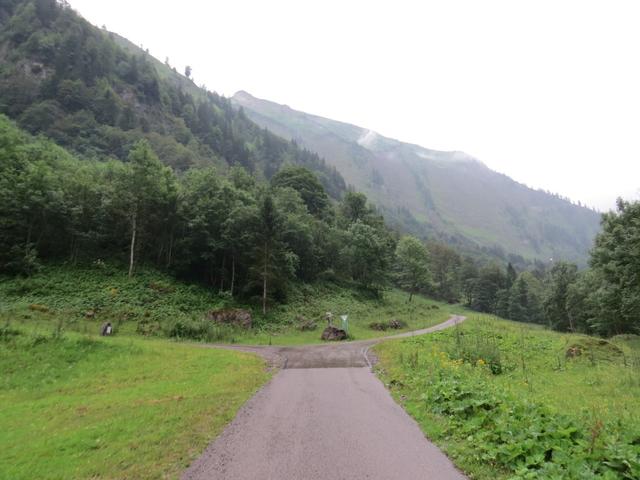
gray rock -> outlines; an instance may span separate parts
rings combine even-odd
[[[345,330],[332,326],[328,326],[322,333],[321,340],[330,341],[338,341],[347,339],[347,334]]]
[[[391,319],[388,324],[390,329],[399,329],[403,328],[407,326],[406,322],[402,321],[403,320]]]
[[[248,310],[240,309],[221,309],[208,312],[206,318],[211,321],[221,324],[231,325],[246,329],[252,328],[252,319],[251,314]]]

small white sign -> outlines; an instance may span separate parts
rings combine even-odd
[[[341,315],[340,317],[342,321],[342,329],[348,332],[348,315]]]

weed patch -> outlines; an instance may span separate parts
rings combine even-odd
[[[301,284],[291,288],[286,304],[274,305],[265,317],[254,305],[240,304],[228,295],[197,285],[185,284],[157,271],[140,268],[134,277],[129,278],[126,271],[113,265],[102,263],[98,266],[47,265],[38,273],[26,279],[6,278],[0,281],[0,323],[9,318],[13,324],[48,334],[59,324],[61,331],[73,331],[88,334],[99,334],[102,323],[111,322],[116,335],[137,335],[209,342],[234,342],[256,344],[287,344],[320,343],[320,329],[326,325],[325,314],[330,310],[334,315],[334,322],[340,323],[340,315],[348,315],[349,338],[365,339],[384,335],[384,330],[371,330],[368,325],[383,318],[395,318],[390,322],[384,321],[385,327],[401,331],[424,328],[446,320],[449,315],[448,307],[439,308],[435,303],[417,295],[409,305],[405,294],[397,290],[388,290],[381,296],[372,296],[347,286],[329,283]],[[243,308],[251,312],[253,328],[246,329],[225,325],[214,325],[206,318],[209,311]]]
[[[636,352],[634,344],[622,338],[610,342],[578,335],[564,335],[521,324],[478,316],[468,320],[460,327],[431,335],[384,343],[375,348],[380,359],[379,373],[396,398],[401,398],[407,411],[416,418],[430,438],[446,450],[461,468],[478,479],[640,479],[640,413],[637,409],[638,387],[630,385],[627,380],[635,372],[629,360]],[[565,356],[566,349],[580,344],[584,354],[569,358]]]

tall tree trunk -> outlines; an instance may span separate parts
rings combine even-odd
[[[172,252],[174,237],[174,235],[173,228],[170,234],[169,244],[167,256],[166,268],[170,268],[171,263],[172,259]]]
[[[32,231],[33,227],[33,221],[30,221],[29,223],[27,235],[25,243],[25,256],[27,255],[29,250],[29,246],[31,242]]]
[[[230,291],[232,298],[234,293],[235,273],[235,253],[233,253],[232,256],[232,267],[231,278]]]
[[[226,257],[223,254],[221,269],[220,289],[220,292],[221,294],[224,290],[225,264]]]
[[[137,212],[135,212],[132,217],[132,233],[130,247],[130,257],[128,277],[132,277],[133,273],[134,259],[135,243],[137,231]]]
[[[156,263],[159,268],[161,267],[161,261],[164,251],[165,242],[161,240],[158,252],[157,257]]]
[[[70,247],[70,254],[69,258],[73,265],[75,265],[76,247],[76,235],[72,234],[71,238]]]
[[[267,242],[265,242],[264,250],[264,254],[263,277],[263,315],[266,315],[267,289],[267,273],[268,251],[268,247]]]

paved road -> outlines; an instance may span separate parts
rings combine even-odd
[[[235,419],[182,476],[183,480],[206,479],[320,480],[359,479],[384,480],[403,479],[456,480],[465,478],[439,450],[425,438],[417,425],[392,398],[368,367],[369,360],[363,355],[378,340],[302,347],[260,347],[243,348],[263,355],[285,367],[242,408]],[[445,323],[412,334],[427,333],[442,329],[463,321],[465,317],[453,317]]]
[[[453,316],[446,321],[431,327],[427,328],[379,338],[349,342],[338,342],[319,344],[287,347],[277,346],[257,346],[231,345],[219,344],[212,347],[237,350],[253,353],[263,356],[274,366],[285,369],[300,368],[332,368],[364,367],[368,366],[376,360],[369,352],[369,348],[380,341],[398,338],[402,338],[430,333],[452,327],[456,324],[464,321],[465,317],[461,316]]]

